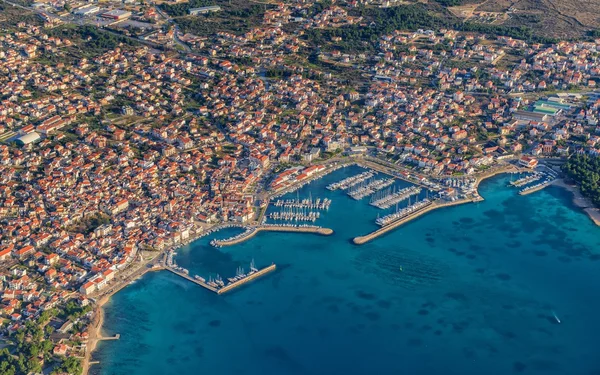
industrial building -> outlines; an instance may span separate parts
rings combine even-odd
[[[79,8],[74,11],[73,10],[73,14],[80,16],[89,16],[100,11],[100,7],[93,5],[88,5]]]
[[[101,17],[109,19],[117,20],[119,21],[128,19],[132,16],[131,12],[118,9],[115,9],[101,14]]]
[[[540,113],[528,111],[518,110],[513,113],[513,118],[524,121],[529,121],[544,122],[548,120],[548,114],[544,113]]]
[[[36,142],[40,140],[41,138],[39,134],[35,132],[31,132],[31,133],[26,134],[16,139],[16,143],[21,146],[26,146]]]

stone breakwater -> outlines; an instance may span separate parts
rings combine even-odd
[[[474,202],[481,201],[477,198],[473,198],[471,199],[465,199],[448,202],[436,202],[418,211],[416,211],[410,215],[389,224],[364,236],[359,236],[354,238],[353,243],[357,245],[361,245],[375,239],[380,236],[422,215],[436,209]]]
[[[285,232],[308,233],[323,235],[330,235],[334,233],[332,229],[313,226],[282,226],[260,225],[262,226],[253,227],[253,230],[247,231],[246,235],[242,236],[237,236],[234,238],[222,240],[215,240],[214,243],[217,246],[231,246],[245,241],[253,237],[258,233],[262,231],[279,232]]]

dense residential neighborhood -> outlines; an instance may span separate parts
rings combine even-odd
[[[450,30],[397,30],[378,39],[372,50],[349,52],[333,48],[310,52],[305,30],[338,28],[366,21],[349,13],[355,2],[331,5],[313,14],[310,0],[276,4],[263,14],[262,23],[244,33],[220,31],[208,36],[180,32],[175,27],[146,39],[156,44],[120,43],[75,61],[67,58],[86,41],[61,35],[51,11],[35,16],[39,23],[20,22],[0,35],[0,329],[7,337],[29,329],[28,321],[57,326],[48,338],[54,358],[84,355],[92,303],[137,264],[198,237],[215,223],[245,223],[255,221],[265,197],[324,171],[330,160],[369,156],[433,177],[476,175],[504,159],[520,160],[525,167],[535,166],[541,158],[565,158],[574,154],[598,155],[600,151],[600,94],[594,91],[600,82],[600,40],[568,41],[545,45],[507,37]],[[153,7],[134,17],[159,18]],[[156,47],[171,46],[181,42],[191,51]],[[124,13],[103,13],[105,18],[122,17]],[[78,314],[64,314],[65,305]],[[32,355],[40,364],[48,358]]]

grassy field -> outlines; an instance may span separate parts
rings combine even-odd
[[[195,0],[191,2],[181,3],[171,7],[165,5],[162,8],[173,17],[175,21],[185,33],[190,33],[201,36],[209,36],[213,35],[217,32],[228,32],[239,35],[248,31],[252,28],[261,25],[265,11],[273,6],[265,3],[257,3],[244,0]],[[207,5],[217,5],[221,7],[221,11],[202,15],[198,15],[192,16],[188,15],[188,10],[194,7]]]

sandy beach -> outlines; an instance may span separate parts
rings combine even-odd
[[[94,317],[88,331],[89,335],[85,354],[83,364],[82,363],[83,371],[83,375],[87,375],[90,367],[89,363],[91,359],[91,353],[95,350],[99,337],[102,337],[102,328],[104,321],[104,316],[103,305],[107,303],[110,297],[108,294],[99,300],[96,305],[94,309]]]
[[[553,182],[553,185],[563,188],[569,191],[573,194],[573,203],[577,206],[583,209],[583,211],[587,213],[590,218],[596,225],[600,226],[600,209],[596,208],[591,201],[591,200],[583,196],[577,186],[568,184],[562,179],[558,179]]]

